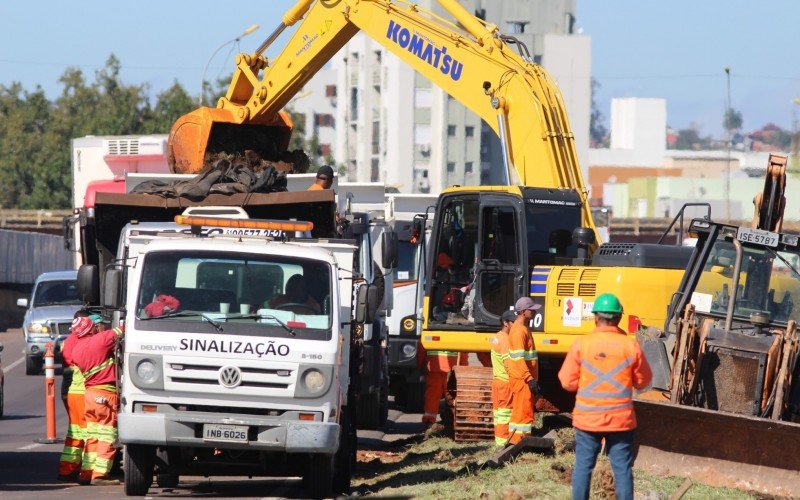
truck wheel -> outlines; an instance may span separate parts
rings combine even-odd
[[[126,445],[124,449],[125,454],[124,461],[124,491],[127,496],[143,496],[147,494],[152,483],[155,453],[155,448],[151,446],[141,445]]]
[[[164,488],[174,488],[178,486],[179,482],[179,475],[176,474],[160,473],[156,475],[156,482],[159,487]]]
[[[380,424],[380,392],[364,395],[359,398],[358,424],[358,428],[364,430],[375,430],[379,428]]]
[[[334,456],[321,454],[316,454],[311,456],[306,473],[304,477],[304,481],[307,486],[309,494],[311,498],[327,498],[333,496],[334,490]]]
[[[354,468],[357,439],[356,429],[352,424],[349,408],[343,408],[342,413],[343,417],[341,423],[340,445],[334,458],[334,482],[333,486],[336,493],[350,494],[351,488],[351,481]]]
[[[26,375],[37,375],[41,374],[43,367],[43,360],[39,360],[36,358],[29,356],[26,357]]]
[[[404,403],[404,408],[406,413],[421,413],[424,409],[424,401],[425,385],[422,383],[407,383],[404,388],[405,392]]]

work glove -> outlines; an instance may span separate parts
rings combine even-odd
[[[99,405],[104,405],[108,403],[108,399],[107,398],[102,396],[99,396],[95,398],[95,403]]]
[[[537,380],[532,379],[528,381],[528,385],[532,395],[537,399],[540,395],[540,388]]]

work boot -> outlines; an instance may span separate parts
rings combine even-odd
[[[99,477],[91,480],[91,486],[97,486],[118,485],[122,483],[117,479],[113,479],[109,477]]]
[[[77,482],[78,480],[78,472],[76,471],[67,475],[59,475],[57,476],[57,480],[61,482]]]

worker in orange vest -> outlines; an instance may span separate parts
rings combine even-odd
[[[510,310],[504,312],[501,317],[502,329],[489,341],[492,345],[490,353],[493,372],[492,385],[493,416],[495,444],[499,446],[505,446],[509,438],[509,424],[512,412],[512,395],[507,368],[509,361],[509,331],[516,318],[516,314]]]
[[[421,420],[427,426],[436,423],[440,401],[447,391],[447,379],[450,371],[458,365],[468,365],[468,353],[460,353],[453,351],[426,351],[420,342],[418,347],[417,356],[418,367],[425,372],[426,388],[424,398],[424,412]]]
[[[334,177],[334,172],[331,166],[325,165],[318,169],[316,176],[315,181],[308,189],[309,191],[318,190],[323,190],[330,189],[332,185]]]
[[[575,459],[572,480],[572,499],[588,499],[592,472],[603,440],[610,460],[615,480],[616,497],[621,500],[633,499],[632,451],[636,421],[632,397],[634,388],[639,389],[645,388],[651,381],[652,371],[638,343],[618,327],[623,313],[623,306],[615,295],[606,293],[597,297],[592,310],[596,327],[591,334],[581,337],[573,343],[559,372],[558,377],[564,389],[577,393],[573,417],[576,438]]]
[[[535,303],[529,296],[519,298],[515,304],[517,316],[509,331],[509,357],[507,365],[508,379],[512,394],[512,410],[509,423],[510,437],[508,442],[516,445],[522,438],[531,434],[534,417],[534,404],[535,398],[538,394],[538,357],[532,335],[529,329],[529,325],[534,316],[534,311],[540,309],[541,305]]]

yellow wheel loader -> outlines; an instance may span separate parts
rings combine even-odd
[[[788,496],[800,497],[800,377],[797,325],[800,320],[800,236],[781,232],[784,198],[786,157],[771,155],[764,191],[756,197],[756,213],[751,227],[737,227],[705,220],[693,220],[688,231],[699,241],[671,305],[664,331],[652,329],[639,335],[641,343],[654,372],[652,388],[636,396],[638,453],[635,464],[662,474],[690,476],[701,482]]]

